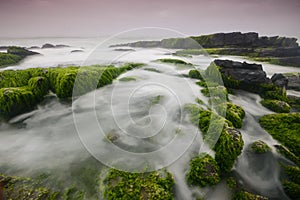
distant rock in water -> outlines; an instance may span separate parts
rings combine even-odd
[[[71,47],[69,45],[59,44],[60,45],[56,45],[55,48],[60,48]]]
[[[121,48],[117,48],[119,49],[114,49],[114,51],[124,51],[122,52],[131,51],[136,51],[133,49],[129,49]]]
[[[26,49],[40,49],[40,47],[38,46],[32,46],[28,48]]]
[[[55,48],[55,45],[47,43],[45,44],[40,48]]]
[[[73,50],[69,53],[78,53],[85,52],[83,50]]]
[[[27,56],[39,54],[39,53],[31,51],[30,51],[22,47],[12,46],[7,48],[7,53],[10,54],[16,55],[21,57],[23,58]]]
[[[71,46],[61,44],[57,45],[49,44],[51,43],[47,43],[45,44],[40,48],[44,48],[42,49],[47,48],[62,48],[69,47]]]

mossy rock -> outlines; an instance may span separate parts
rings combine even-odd
[[[29,79],[39,76],[44,77],[46,77],[46,75],[48,71],[47,69],[35,68],[30,68],[32,69],[20,70],[8,70],[0,71],[0,88],[15,87],[20,87],[27,86],[28,84]]]
[[[174,183],[174,178],[170,173],[163,170],[149,173],[134,173],[119,171],[114,169],[110,169],[103,181],[102,193],[105,199],[109,200],[122,199],[137,199],[160,200],[170,200],[174,199],[173,191]]]
[[[154,72],[160,73],[162,72],[154,68],[143,68],[143,70]]]
[[[263,106],[275,112],[280,113],[288,113],[290,112],[290,108],[291,108],[289,104],[283,101],[275,100],[262,100],[261,103]]]
[[[227,186],[232,190],[235,190],[237,188],[237,184],[236,180],[232,177],[230,177],[226,179]]]
[[[16,115],[24,112],[29,111],[38,103],[37,99],[40,99],[41,97],[36,96],[31,89],[32,88],[26,87],[18,87],[16,88],[1,88],[0,91],[0,115],[6,117],[12,117]]]
[[[296,183],[288,181],[284,181],[283,183],[283,187],[286,194],[292,199],[299,200],[300,198],[300,185]]]
[[[280,114],[276,114],[266,115],[260,118],[259,121],[260,125],[275,139],[277,140],[291,151],[294,155],[298,156],[300,152],[300,113],[282,113]]]
[[[200,107],[196,104],[189,104],[185,105],[184,110],[188,112],[189,114],[190,119],[192,123],[199,127],[203,134],[203,139],[208,145],[212,147],[215,143],[219,137],[220,134],[223,129],[228,127],[232,127],[232,123],[224,118],[209,110],[206,110]]]
[[[203,80],[203,78],[200,72],[198,71],[200,70],[192,69],[194,70],[190,70],[188,75],[189,75],[190,78],[196,79]]]
[[[276,147],[277,152],[284,156],[285,157],[293,162],[298,166],[300,166],[300,158],[290,151],[289,149],[282,145],[274,145],[275,149]]]
[[[284,171],[290,181],[296,183],[296,184],[300,184],[300,168],[296,166],[285,165],[284,167],[283,165]]]
[[[56,94],[58,98],[62,98],[62,99],[79,96],[95,89],[106,85],[112,83],[113,80],[122,73],[131,69],[142,66],[142,64],[127,64],[117,68],[112,66],[97,66],[79,67],[71,66],[64,68],[47,68],[45,69],[37,68],[22,70],[6,70],[0,72],[0,116],[7,118],[32,110],[43,98],[50,90]]]
[[[187,180],[190,185],[194,185],[202,187],[209,186],[213,186],[220,182],[220,175],[219,168],[216,162],[210,155],[206,154],[201,154],[195,158],[192,159],[190,163],[190,169],[187,175]]]
[[[251,150],[256,153],[258,154],[262,154],[268,152],[272,151],[271,150],[271,148],[264,142],[260,140],[256,141],[251,144]]]
[[[182,65],[187,65],[192,66],[192,64],[190,63],[188,63],[184,61],[179,59],[167,58],[161,58],[163,59],[158,59],[157,61],[165,63],[177,64]]]
[[[0,52],[0,67],[6,67],[4,66],[14,65],[21,61],[22,59],[23,58],[17,55],[6,53],[4,53]]]
[[[67,189],[55,190],[50,188],[46,186],[38,180],[30,178],[19,177],[13,176],[8,176],[0,173],[0,185],[3,189],[4,199],[25,200],[64,200],[69,199],[80,200],[84,199],[84,193],[76,188],[75,187],[65,188]]]
[[[223,113],[225,111],[226,111],[225,116],[226,114],[226,119],[230,121],[235,128],[241,128],[243,124],[243,119],[245,116],[245,112],[242,107],[229,102],[228,102],[221,104],[215,107],[219,114]]]
[[[220,168],[221,172],[221,173],[225,174],[231,171],[232,168],[238,156],[241,154],[244,144],[241,133],[236,129],[232,128],[225,128],[222,132],[219,139],[214,147],[215,153],[216,151],[215,158]]]
[[[233,197],[232,200],[269,200],[267,199],[269,198],[265,197],[258,195],[250,193],[246,191],[239,191],[241,192],[236,192]]]
[[[127,77],[123,77],[118,80],[122,82],[136,81],[138,79],[136,77],[128,76]]]

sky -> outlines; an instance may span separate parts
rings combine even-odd
[[[271,35],[292,36],[300,39],[300,0],[70,0],[69,0],[0,0],[0,37],[48,37],[105,36],[114,34],[131,29],[142,27],[159,27],[173,29],[188,35],[197,35],[220,32],[228,32],[237,31],[246,32],[253,31],[258,32],[262,35]]]

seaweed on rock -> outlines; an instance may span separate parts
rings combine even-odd
[[[280,113],[289,113],[291,108],[289,104],[283,101],[276,100],[272,100],[266,99],[268,100],[262,100],[261,103],[263,106],[275,112]]]
[[[266,115],[260,118],[259,122],[262,127],[275,139],[288,148],[293,154],[298,155],[299,155],[300,149],[300,113],[282,113],[280,114],[276,114]]]
[[[223,173],[224,174],[230,172],[238,156],[241,154],[244,144],[241,133],[236,129],[232,128],[225,128],[222,132],[219,138],[219,139],[214,147],[214,149],[216,153],[215,155],[215,159],[219,166],[222,174]]]
[[[187,180],[190,185],[194,185],[202,187],[209,186],[213,186],[220,182],[220,175],[219,168],[216,162],[210,155],[206,154],[200,154],[200,155],[194,158],[190,161],[190,169],[187,175]]]
[[[174,182],[174,178],[170,173],[163,170],[149,173],[134,173],[119,171],[114,169],[110,169],[103,181],[103,194],[104,198],[108,200],[121,199],[138,199],[161,200],[170,200],[174,199],[173,190]]]
[[[271,151],[271,148],[264,142],[260,140],[256,141],[251,144],[251,150],[256,153],[259,154],[261,154]]]

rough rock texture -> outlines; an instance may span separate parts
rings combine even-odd
[[[266,73],[262,70],[262,65],[256,64],[249,64],[245,62],[242,63],[229,60],[214,60],[215,64],[220,67],[220,72],[225,76],[230,77],[244,84],[256,84],[254,85],[265,83],[270,83],[270,79],[267,78]]]
[[[286,75],[286,77],[288,80],[287,89],[290,89],[300,91],[300,77],[296,75]]]
[[[298,47],[297,40],[296,38],[278,37],[280,36],[269,37],[263,36],[265,37],[259,37],[258,33],[252,32],[245,33],[237,32],[232,32],[230,33],[219,33],[207,35],[196,36],[185,38],[174,38],[164,39],[160,41],[142,41],[131,43],[126,44],[114,45],[111,47],[121,46],[144,47],[152,47],[175,48],[188,49],[199,48],[201,44],[201,46],[205,48],[233,47],[238,48],[254,48],[261,47],[259,48],[269,47],[284,48],[288,47],[289,48]],[[295,48],[288,51],[300,51]],[[282,50],[281,49],[275,52],[280,54]]]
[[[279,74],[275,73],[271,78],[272,83],[273,83],[281,88],[287,88],[288,84],[288,78],[283,75],[284,74]]]

